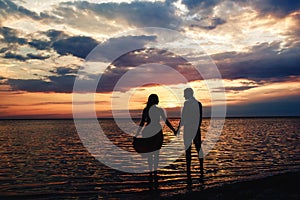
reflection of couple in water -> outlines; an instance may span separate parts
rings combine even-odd
[[[142,117],[140,125],[134,138],[134,146],[137,152],[142,153],[147,156],[151,182],[153,177],[152,172],[153,170],[154,174],[154,179],[157,183],[157,172],[159,160],[159,150],[161,149],[163,142],[163,135],[162,128],[160,122],[161,119],[164,120],[165,124],[173,131],[175,135],[179,134],[179,130],[181,126],[184,126],[184,132],[183,136],[184,140],[186,158],[187,174],[189,179],[191,175],[191,146],[193,141],[198,153],[200,165],[200,172],[203,177],[203,155],[201,147],[201,133],[200,128],[202,120],[202,104],[194,98],[194,91],[190,88],[184,89],[184,94],[185,100],[181,115],[181,119],[176,131],[173,127],[167,118],[165,113],[162,108],[158,107],[159,99],[156,94],[151,94],[148,98],[147,104],[142,113]],[[142,138],[137,138],[141,131],[142,129],[142,134]],[[144,126],[146,122],[146,126]]]

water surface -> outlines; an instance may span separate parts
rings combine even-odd
[[[300,118],[235,118],[226,120],[223,130],[216,145],[205,158],[205,176],[203,181],[199,181],[199,165],[195,148],[192,148],[192,186],[188,187],[185,171],[185,160],[184,155],[179,155],[178,159],[170,165],[159,170],[159,187],[154,191],[148,181],[148,173],[127,173],[112,169],[99,162],[84,146],[77,133],[73,120],[0,120],[0,196],[19,196],[31,198],[38,197],[42,199],[75,199],[82,196],[84,199],[119,198],[133,199],[137,198],[144,199],[154,195],[165,196],[184,193],[190,190],[194,191],[229,183],[259,178],[286,172],[300,171],[300,149],[299,144]],[[133,152],[131,136],[121,131],[112,120],[100,120],[101,126],[110,140],[116,145],[126,151]],[[175,138],[169,129],[164,127],[164,146]],[[205,139],[205,134],[209,125],[209,120],[205,118],[202,128],[202,138]],[[178,120],[170,120],[174,126],[178,124]],[[85,126],[89,128],[89,121],[85,120]],[[162,152],[162,159],[169,157]],[[128,164],[128,167],[134,167],[134,164]],[[128,122],[124,121],[125,127]]]

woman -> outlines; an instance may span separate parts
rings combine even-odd
[[[157,172],[159,157],[159,151],[161,148],[163,141],[163,135],[162,128],[160,123],[160,119],[163,119],[168,127],[176,134],[176,131],[166,117],[163,109],[157,106],[159,102],[158,96],[156,94],[152,94],[148,97],[148,101],[146,106],[143,110],[142,114],[142,118],[139,127],[135,136],[134,141],[140,133],[143,127],[144,127],[142,132],[143,141],[144,145],[140,145],[144,148],[140,150],[140,153],[144,153],[148,158],[148,163],[151,180],[152,178],[152,171],[154,171],[155,181],[157,181]],[[145,123],[146,121],[146,125],[144,128]]]

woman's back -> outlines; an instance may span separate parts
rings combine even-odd
[[[149,110],[148,114],[150,122],[149,120],[149,122],[153,123],[153,125],[155,124],[159,124],[160,122],[161,117],[162,109],[156,105],[153,105]]]
[[[162,131],[162,128],[160,122],[161,117],[162,113],[162,109],[156,105],[152,105],[150,109],[144,109],[144,114],[145,120],[147,123],[147,124],[143,131],[143,137],[150,137]]]

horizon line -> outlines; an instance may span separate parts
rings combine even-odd
[[[0,120],[76,120],[74,119],[81,120],[89,120],[93,119],[102,120],[111,120],[115,119],[126,120],[130,119],[135,120],[142,119],[139,117],[134,117],[130,118],[118,117],[119,118],[107,117],[89,118],[88,117],[84,118],[67,118],[69,117],[63,118],[12,118],[1,118],[0,116]],[[280,115],[276,115],[278,116],[226,116],[225,119],[234,118],[300,118],[300,114],[299,116]],[[167,119],[180,119],[180,117],[170,117]],[[203,117],[203,119],[209,119],[212,117]],[[222,118],[224,117],[214,117],[215,119]]]

